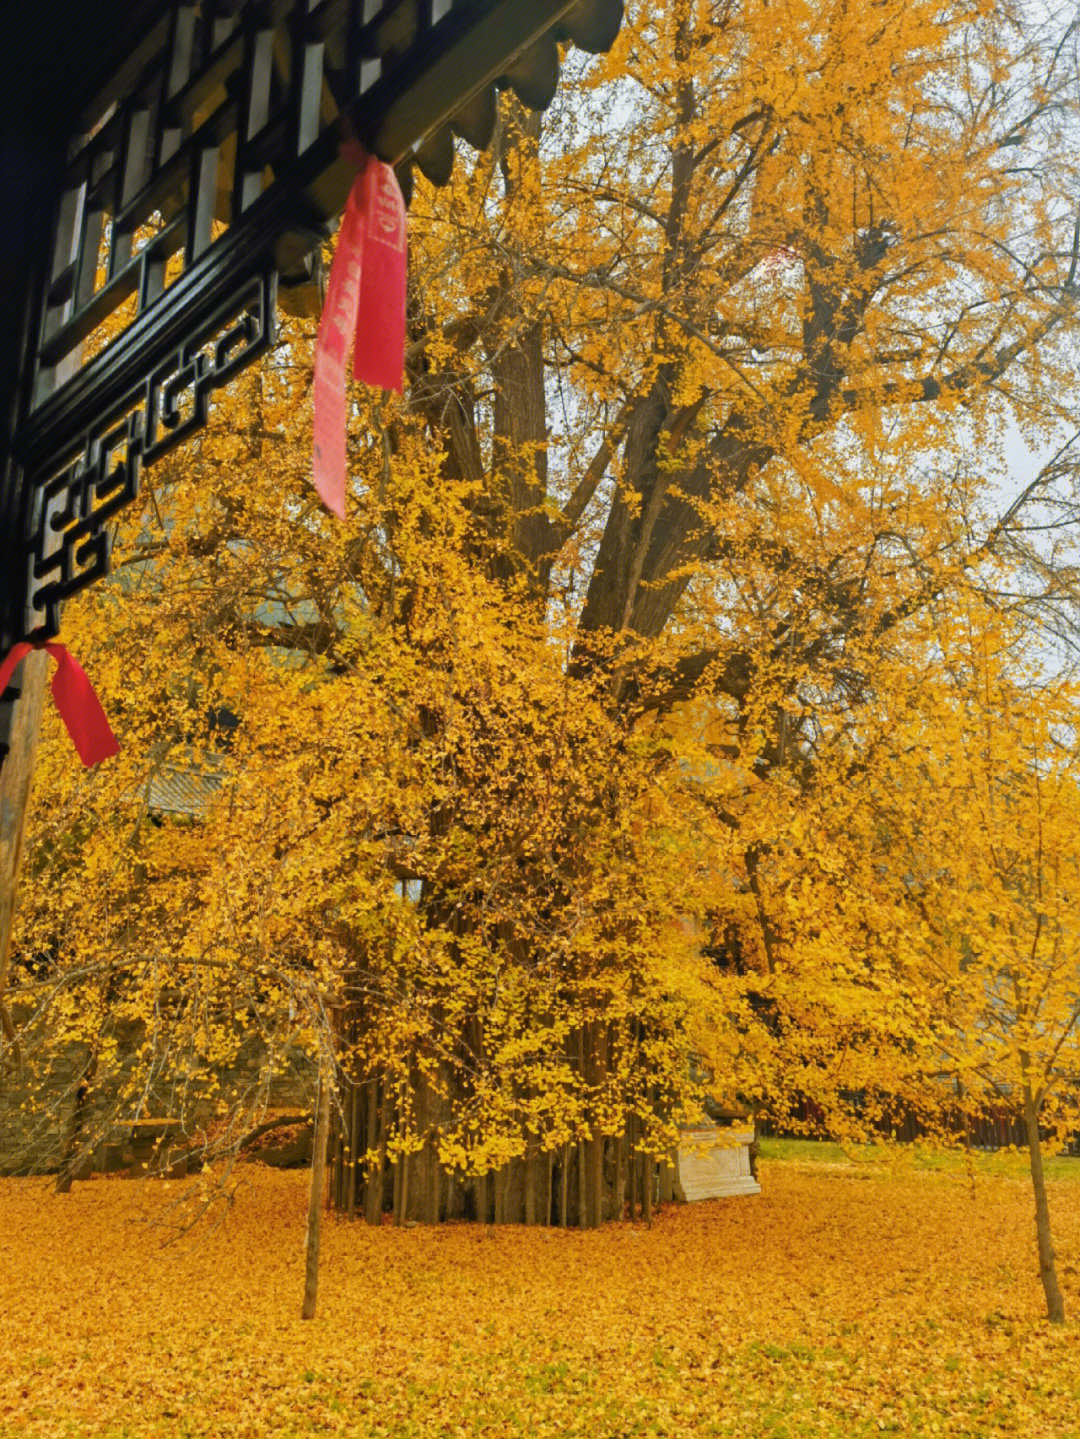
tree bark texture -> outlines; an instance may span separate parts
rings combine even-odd
[[[1036,1225],[1040,1275],[1045,1295],[1048,1319],[1055,1324],[1063,1324],[1065,1320],[1064,1300],[1058,1279],[1052,1242],[1049,1209],[1038,1124],[1038,1110],[1030,1084],[1025,1084],[1023,1092],[1025,1124],[1035,1201]]]
[[[330,1103],[324,1191],[329,1207],[351,1218],[360,1213],[369,1224],[380,1224],[387,1209],[396,1225],[472,1219],[484,1223],[597,1227],[628,1212],[630,1219],[649,1221],[655,1203],[672,1199],[671,1168],[657,1165],[643,1150],[649,1129],[641,1113],[629,1112],[621,1129],[610,1133],[603,1128],[603,1086],[621,1061],[609,1025],[593,1019],[568,1036],[567,1057],[582,1079],[585,1103],[578,1136],[552,1145],[541,1132],[524,1131],[520,1155],[483,1174],[442,1166],[436,1138],[453,1105],[445,1083],[414,1076],[407,1093],[395,1096],[390,1083],[377,1075],[345,1082],[340,1105]],[[387,1164],[388,1142],[400,1139],[406,1110],[414,1149],[408,1155],[401,1151]],[[654,1108],[659,1101],[654,1092],[647,1101]]]

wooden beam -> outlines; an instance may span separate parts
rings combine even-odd
[[[0,764],[0,1024],[17,1063],[21,1057],[12,1020],[5,1001],[9,973],[11,940],[29,804],[49,660],[45,652],[31,652],[17,668],[11,684],[21,690],[14,704],[7,753]]]

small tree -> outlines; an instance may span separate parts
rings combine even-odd
[[[1061,677],[1047,678],[1000,613],[971,599],[939,617],[937,629],[947,682],[928,689],[920,716],[896,730],[894,750],[909,773],[892,786],[893,801],[884,809],[892,856],[890,871],[899,902],[913,913],[907,939],[909,963],[928,1002],[929,1037],[945,1078],[970,1108],[1017,1110],[1026,1132],[1035,1205],[1040,1272],[1050,1321],[1064,1322],[1064,1302],[1055,1269],[1043,1159],[1045,1139],[1058,1144],[1075,1128],[1080,1110],[1080,764],[1076,746],[1080,708],[1076,685]],[[943,1089],[938,1089],[943,1113],[948,1107]]]

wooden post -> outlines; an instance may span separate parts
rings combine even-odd
[[[536,1176],[535,1145],[531,1138],[528,1137],[525,1157],[523,1162],[524,1184],[524,1221],[526,1225],[531,1226],[537,1222],[536,1203],[536,1190],[537,1180]]]
[[[329,1208],[340,1211],[342,1204],[342,1188],[344,1153],[344,1128],[340,1114],[336,1108],[332,1107],[328,1143],[329,1181],[327,1199]]]
[[[19,699],[14,703],[8,752],[0,764],[0,1024],[17,1064],[21,1058],[13,1023],[5,1002],[10,958],[10,949],[18,883],[49,660],[45,652],[30,652],[16,669],[16,675],[21,675]]]
[[[316,1311],[320,1235],[327,1146],[330,1116],[330,1076],[326,1064],[320,1071],[316,1107],[305,1253],[306,1257],[305,1285],[301,1318],[312,1319]]]
[[[622,1218],[626,1209],[626,1204],[628,1180],[628,1149],[626,1123],[624,1119],[624,1128],[618,1135],[615,1142],[616,1146],[616,1166],[615,1199],[616,1218]]]
[[[598,1229],[602,1226],[604,1218],[604,1163],[606,1144],[606,1138],[597,1126],[594,1135],[591,1150],[592,1173],[591,1178],[591,1186],[593,1193],[593,1204],[591,1222],[591,1227]]]
[[[424,1218],[427,1223],[434,1225],[439,1223],[441,1203],[441,1172],[435,1140],[430,1137],[425,1142],[423,1153],[424,1165],[424,1188],[423,1201]]]
[[[581,1229],[586,1229],[588,1224],[586,1143],[583,1136],[578,1138],[577,1151],[577,1172],[578,1224]],[[578,1070],[583,1087],[586,1083],[584,1022],[577,1032],[578,1050]]]
[[[355,1217],[360,1144],[362,1091],[359,1084],[353,1083],[350,1088],[349,1123],[348,1175],[347,1192],[347,1214],[350,1221]]]
[[[591,1227],[599,1229],[602,1225],[604,1216],[604,1166],[605,1138],[600,1127],[599,1118],[595,1117],[590,1152],[591,1165],[590,1186],[592,1191],[590,1223]],[[590,1028],[590,1050],[593,1078],[597,1093],[597,1107],[599,1110],[599,1098],[606,1072],[606,1033],[595,1020]]]
[[[378,1079],[374,1076],[370,1082],[367,1136],[368,1162],[365,1177],[364,1204],[365,1220],[370,1225],[381,1225],[383,1204],[386,1132],[385,1127],[385,1098]]]
[[[632,1111],[627,1120],[627,1137],[628,1155],[627,1178],[627,1211],[630,1222],[634,1223],[636,1219],[636,1202],[637,1152],[636,1148],[637,1130],[637,1116]]]
[[[397,1223],[402,1226],[407,1222],[409,1201],[410,1161],[410,1155],[408,1151],[403,1151],[400,1159],[401,1169],[400,1214]]]
[[[660,1166],[659,1185],[659,1203],[664,1204],[672,1202],[673,1196],[673,1164],[672,1159],[669,1154]]]
[[[653,1154],[647,1150],[643,1156],[643,1168],[644,1172],[642,1193],[643,1209],[643,1217],[647,1225],[651,1227],[653,1214],[654,1190],[656,1183],[656,1173],[657,1167]],[[658,1105],[656,1090],[654,1086],[649,1086],[648,1097],[651,1111],[655,1115]]]

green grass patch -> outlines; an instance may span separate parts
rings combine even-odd
[[[935,1148],[927,1145],[842,1145],[833,1142],[796,1138],[764,1138],[759,1141],[760,1157],[769,1161],[843,1166],[855,1170],[862,1166],[909,1167],[917,1171],[964,1175],[971,1171],[980,1176],[1025,1179],[1029,1177],[1027,1152],[1011,1149],[989,1152],[973,1150]],[[1047,1179],[1080,1183],[1080,1158],[1061,1155],[1043,1157]]]

